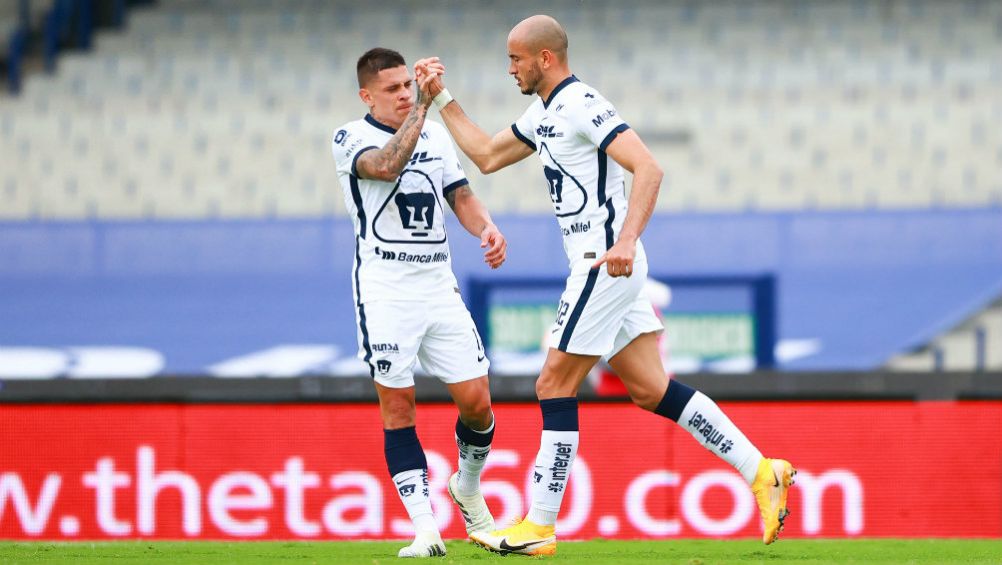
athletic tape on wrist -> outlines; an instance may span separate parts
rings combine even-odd
[[[454,99],[447,89],[443,88],[433,99],[434,104],[440,109],[444,108],[448,104],[454,100]]]

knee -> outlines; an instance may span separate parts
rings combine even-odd
[[[631,390],[629,391],[632,402],[639,407],[647,411],[652,412],[658,407],[663,395],[663,391],[659,392],[649,389],[642,389],[638,390]]]
[[[388,401],[382,408],[384,429],[399,429],[415,426],[415,408],[413,404],[402,400]]]
[[[536,395],[538,399],[544,399],[553,398],[561,396],[559,384],[561,383],[561,379],[558,379],[553,371],[544,366],[544,367],[536,381],[535,386]]]
[[[463,422],[468,426],[477,430],[485,430],[492,424],[492,412],[490,399],[488,395],[480,395],[477,399],[462,408],[460,416]]]

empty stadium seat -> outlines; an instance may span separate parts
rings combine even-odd
[[[880,3],[659,3],[615,4],[561,0],[547,7],[569,29],[572,69],[615,102],[621,114],[643,136],[668,171],[659,211],[715,211],[999,206],[1002,193],[1002,37],[998,33],[1002,4],[985,0],[956,4],[921,0]],[[98,35],[95,51],[61,56],[55,76],[32,76],[20,97],[0,99],[0,144],[20,157],[17,166],[3,166],[4,217],[301,217],[344,213],[329,152],[332,128],[363,113],[354,79],[354,58],[367,47],[386,43],[411,59],[436,53],[447,64],[449,88],[477,122],[492,132],[507,127],[532,100],[518,93],[506,71],[505,36],[511,25],[535,10],[533,2],[517,1],[500,6],[399,2],[390,14],[381,6],[310,0],[162,0],[153,7],[132,12],[127,30]],[[494,211],[549,212],[549,201],[525,195],[530,182],[545,189],[536,165],[528,164],[485,178],[468,165],[471,181]],[[87,150],[86,160],[112,165],[86,169],[52,164],[55,147],[68,141]]]

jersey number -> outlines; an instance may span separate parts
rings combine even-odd
[[[562,326],[564,322],[567,313],[569,309],[569,305],[566,301],[561,300],[558,307],[558,311],[556,321],[556,326]]]

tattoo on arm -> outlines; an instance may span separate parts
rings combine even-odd
[[[382,149],[365,152],[359,159],[360,168],[369,176],[382,180],[392,180],[398,176],[413,153],[425,119],[427,108],[420,104],[416,104],[398,130]]]
[[[469,185],[463,185],[451,191],[445,196],[447,201],[451,208],[455,211],[456,205],[457,196],[461,193],[464,197],[473,195],[473,192]]]

